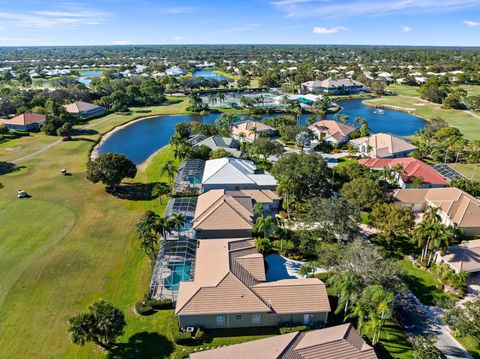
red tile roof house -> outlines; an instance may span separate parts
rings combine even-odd
[[[11,119],[0,119],[0,124],[6,125],[8,129],[15,130],[30,131],[34,130],[39,130],[41,125],[42,125],[46,118],[43,114],[33,113],[26,113],[17,116]]]
[[[331,120],[323,120],[325,121],[320,121],[313,124],[308,127],[318,139],[318,140],[322,140],[332,145],[340,145],[348,141],[350,133],[354,132],[355,128],[351,126]]]
[[[399,165],[403,167],[404,172],[397,180],[398,186],[401,188],[407,188],[411,187],[411,183],[414,178],[421,178],[423,182],[422,188],[433,188],[448,187],[448,182],[442,175],[429,165],[420,160],[411,157],[399,158],[394,159],[378,158],[363,159],[358,162],[375,170],[380,170],[386,167],[392,169]]]
[[[101,116],[107,112],[106,108],[101,106],[81,101],[76,101],[76,102],[69,104],[63,106],[66,111],[76,116],[80,117],[84,119],[88,119]]]
[[[317,278],[297,279],[289,279],[267,282],[263,255],[257,252],[254,241],[250,239],[203,239],[198,241],[195,263],[194,280],[180,282],[175,311],[178,317],[180,327],[229,328],[275,326],[283,323],[294,324],[325,324],[331,310],[325,284]]]
[[[366,343],[351,324],[344,324],[328,328],[310,331],[304,333],[296,332],[229,346],[190,354],[190,359],[242,359],[246,358],[251,359],[376,359],[377,357],[373,348]]]

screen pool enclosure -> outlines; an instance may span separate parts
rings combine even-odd
[[[191,191],[197,193],[201,190],[201,183],[205,166],[205,161],[198,159],[184,161],[179,167],[177,175],[174,180],[174,193],[178,193],[187,191]]]
[[[150,288],[152,297],[158,299],[169,299],[176,301],[177,294],[179,285],[181,281],[193,280],[193,272],[197,243],[192,225],[196,207],[197,197],[182,197],[170,199],[165,210],[165,216],[171,217],[175,213],[180,213],[184,215],[186,222],[184,226],[178,230],[172,230],[161,242],[160,249],[156,260]]]
[[[448,181],[450,181],[456,179],[465,179],[465,177],[454,169],[449,166],[445,164],[438,164],[433,166],[434,169],[438,172]]]

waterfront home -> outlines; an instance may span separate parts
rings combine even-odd
[[[366,343],[351,324],[343,324],[337,326],[305,332],[295,332],[248,342],[190,354],[190,359],[242,359],[246,358],[255,359],[285,359],[289,358],[294,359],[314,358],[329,359],[376,359],[377,357],[373,348]]]
[[[201,181],[203,174],[205,166],[205,161],[200,159],[190,159],[192,160],[187,160],[180,164],[178,169],[177,174],[174,180],[174,185],[173,194],[186,193],[197,194],[201,192]]]
[[[464,272],[471,273],[480,273],[480,239],[468,241],[457,245],[450,246],[444,255],[437,253],[436,263],[444,263],[451,267],[456,273]]]
[[[202,179],[202,190],[205,192],[214,189],[236,190],[251,189],[266,189],[275,190],[277,185],[276,179],[268,173],[257,169],[256,165],[252,161],[233,158],[220,158],[206,161],[205,168]]]
[[[402,173],[396,174],[395,178],[390,181],[396,184],[401,188],[408,188],[412,186],[412,181],[416,178],[421,179],[423,188],[429,188],[448,187],[448,182],[440,173],[423,161],[410,157],[403,158],[397,158],[393,159],[385,158],[375,158],[363,159],[359,161],[361,164],[365,165],[374,170],[380,170],[387,168],[393,171],[397,168],[402,167]],[[385,178],[388,182],[389,178]]]
[[[177,77],[182,76],[185,74],[185,71],[181,68],[178,66],[175,66],[168,68],[165,72],[167,76]]]
[[[322,81],[318,80],[310,81],[306,82],[301,85],[302,92],[311,93],[317,93],[340,94],[356,94],[368,91],[367,86],[355,80],[347,78],[335,80],[335,79],[330,78]]]
[[[312,132],[318,140],[323,141],[331,145],[340,145],[348,141],[350,133],[354,132],[355,128],[351,126],[331,120],[322,120],[324,121],[319,121],[307,127],[312,131]]]
[[[69,104],[63,106],[66,111],[74,115],[84,119],[88,119],[101,116],[107,112],[106,108],[104,107],[82,101],[76,101],[76,102]]]
[[[368,136],[350,140],[350,143],[359,151],[360,155],[373,158],[394,158],[405,157],[418,148],[402,137],[384,133],[378,133]]]
[[[222,149],[230,153],[235,157],[240,157],[241,153],[240,149],[240,143],[235,139],[230,137],[226,137],[218,135],[214,135],[216,136],[211,136],[204,139],[194,144],[193,147],[204,145],[208,147],[213,150],[218,150]]]
[[[41,125],[43,124],[46,118],[45,115],[37,113],[25,113],[16,116],[11,119],[0,119],[0,123],[6,126],[9,130],[34,131],[39,130]]]
[[[253,205],[251,197],[239,192],[229,194],[224,190],[211,190],[199,196],[196,207],[193,225],[197,238],[235,238],[250,237],[252,234],[253,218]]]
[[[252,143],[256,139],[261,136],[272,136],[276,131],[275,129],[263,123],[249,120],[247,120],[236,124],[232,126],[231,132],[233,137],[239,140],[246,140]]]
[[[415,212],[424,212],[428,206],[438,208],[442,222],[446,225],[456,225],[463,229],[466,235],[480,235],[480,200],[461,190],[456,188],[432,188],[430,189],[401,189],[394,191],[393,195],[394,201],[400,203],[401,206],[410,207]]]
[[[180,327],[225,328],[276,326],[280,324],[290,324],[318,325],[327,323],[328,313],[331,311],[325,284],[317,278],[299,279],[286,279],[267,283],[263,255],[257,252],[254,241],[249,239],[217,239],[215,240],[198,240],[193,281],[180,282],[175,311],[178,317]]]

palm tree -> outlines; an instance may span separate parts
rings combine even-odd
[[[257,138],[257,135],[258,131],[256,126],[253,126],[250,131],[254,136],[254,142]]]
[[[352,271],[345,271],[336,273],[329,278],[328,282],[333,293],[335,293],[338,297],[338,304],[336,309],[335,314],[339,314],[343,307],[344,315],[346,315],[351,301],[355,301],[359,297],[361,290],[361,284],[355,276]]]
[[[151,211],[147,211],[137,223],[136,226],[136,232],[138,237],[141,241],[140,245],[147,255],[153,253],[158,242],[158,229],[159,231],[158,222],[159,216]]]
[[[175,228],[175,229],[177,232],[178,237],[180,240],[180,230],[186,223],[186,219],[183,213],[174,213],[171,218],[170,221],[171,227]]]
[[[162,216],[164,217],[159,217],[157,220],[157,228],[158,232],[164,240],[165,239],[166,239],[168,233],[170,233],[172,227],[169,219],[167,216]]]
[[[293,199],[293,194],[294,184],[293,179],[289,178],[290,179],[281,179],[278,186],[278,191],[284,198],[287,215],[287,218],[290,219],[291,211],[291,203]]]
[[[217,95],[217,97],[220,101],[222,106],[224,105],[224,102],[226,98],[226,96],[224,92],[219,92]]]
[[[161,167],[161,175],[166,175],[169,179],[171,187],[173,187],[173,180],[175,176],[177,171],[177,167],[174,160],[170,159]]]
[[[253,230],[258,233],[262,231],[264,235],[264,239],[267,239],[270,232],[275,230],[278,225],[277,223],[277,219],[275,217],[267,216],[261,215],[263,216],[258,217],[253,227]]]
[[[184,143],[185,143],[186,140],[177,133],[175,133],[175,134],[171,136],[170,141],[170,145],[171,145],[175,148],[179,148],[177,147]]]
[[[316,270],[318,266],[317,265],[315,262],[307,262],[299,268],[299,274],[303,277],[305,278],[315,273]]]
[[[170,192],[170,188],[167,184],[163,182],[158,182],[160,183],[155,183],[152,190],[152,196],[154,197],[158,197],[159,199],[160,204],[163,204],[162,199],[163,196],[168,194]]]

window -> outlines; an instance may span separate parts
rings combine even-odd
[[[259,324],[261,321],[261,315],[259,314],[252,314],[252,324]]]
[[[241,314],[236,314],[235,316],[235,320],[243,320],[243,315]]]
[[[224,326],[225,324],[225,315],[217,315],[216,318],[216,325],[219,326]]]

